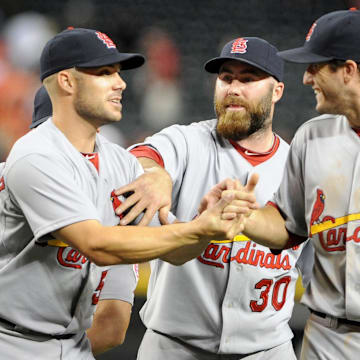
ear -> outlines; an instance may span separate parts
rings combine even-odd
[[[69,94],[74,92],[75,88],[76,80],[74,76],[71,71],[72,70],[63,70],[57,73],[57,82],[61,90]]]
[[[275,103],[279,101],[283,95],[284,87],[284,83],[282,82],[275,82],[273,92],[273,102]]]
[[[344,82],[347,83],[355,76],[358,76],[358,67],[357,63],[352,60],[347,60],[345,63],[344,67],[342,67],[344,79]]]

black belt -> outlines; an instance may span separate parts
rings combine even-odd
[[[360,322],[355,321],[342,318],[336,318],[339,325],[340,324],[344,324],[356,326],[360,327]],[[312,313],[322,318],[326,318],[328,315],[324,313],[320,312],[310,309],[309,309],[311,313]]]
[[[59,340],[68,339],[72,338],[75,334],[66,334],[52,335],[39,332],[24,328],[20,328],[16,326],[17,325],[7,320],[3,319],[0,318],[0,326],[2,326],[10,330],[15,331],[26,336],[26,335],[31,337],[32,336],[46,340],[47,339],[55,339]]]

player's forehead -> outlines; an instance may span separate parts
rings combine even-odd
[[[270,75],[268,74],[262,70],[254,66],[244,62],[236,60],[229,60],[224,62],[221,66],[219,71],[219,75],[223,74],[224,73],[228,73],[236,75],[247,74],[245,75],[251,74],[263,77],[268,76]]]
[[[119,72],[121,69],[121,64],[117,63],[113,63],[115,64],[111,64],[102,66],[87,68],[76,68],[76,69],[86,73],[98,73],[105,69],[111,72]]]

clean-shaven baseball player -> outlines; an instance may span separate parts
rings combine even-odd
[[[301,247],[295,247],[275,256],[267,247],[260,246],[243,236],[213,240],[197,258],[179,267],[175,267],[160,260],[152,261],[147,301],[141,311],[141,317],[147,329],[138,353],[138,360],[174,359],[179,360],[202,359],[296,359],[291,342],[293,335],[288,324],[294,304],[295,283],[298,277],[297,261],[301,252]],[[235,178],[244,184],[255,171],[263,176],[256,193],[259,204],[264,204],[270,199],[280,183],[289,145],[271,130],[275,105],[283,95],[283,60],[276,55],[277,49],[266,41],[255,37],[245,37],[232,40],[225,45],[219,57],[209,60],[205,65],[205,70],[217,74],[214,101],[217,118],[192,124],[187,126],[174,125],[146,139],[144,144],[135,145],[132,151],[145,167],[163,166],[170,175],[173,186],[172,193],[172,211],[180,221],[188,221],[197,216],[198,204],[209,189],[224,179]],[[132,206],[142,194],[143,183],[148,186],[144,176],[137,181],[119,190],[118,194],[128,191],[136,192],[119,208],[122,212],[129,202]],[[181,251],[168,256],[172,261],[181,260]],[[128,219],[137,205],[142,211],[141,199],[129,214]],[[146,187],[146,192],[154,195],[155,190]],[[226,188],[228,179],[221,184]]]
[[[322,115],[306,122],[297,132],[292,142],[282,182],[273,200],[274,206],[268,206],[252,213],[246,223],[245,233],[257,242],[273,248],[285,249],[300,243],[310,236],[315,250],[315,259],[312,277],[302,301],[312,312],[305,329],[301,359],[351,360],[359,358],[360,348],[360,190],[359,158],[360,142],[360,50],[358,45],[360,38],[360,12],[355,9],[333,12],[320,17],[311,27],[302,47],[280,52],[279,55],[287,61],[309,64],[303,76],[303,83],[312,87],[316,98],[316,110]]]
[[[100,296],[95,300],[96,308],[91,326],[87,331],[87,335],[90,341],[93,354],[97,355],[124,342],[127,329],[129,325],[134,297],[134,293],[138,279],[137,263],[133,265],[114,265],[110,267],[107,273],[104,285],[100,292]],[[51,117],[52,113],[52,106],[50,98],[44,86],[42,86],[37,92],[34,99],[34,109],[30,129],[34,129]],[[6,163],[0,164],[0,174],[1,168]]]
[[[226,212],[232,198],[225,196],[215,207],[188,224],[178,224],[154,228],[118,226],[119,219],[114,210],[120,200],[112,193],[115,187],[132,181],[143,172],[135,157],[97,134],[97,128],[103,124],[120,121],[122,114],[121,98],[126,86],[120,75],[120,71],[138,67],[145,61],[141,55],[120,53],[110,38],[99,31],[78,28],[66,30],[58,34],[45,45],[41,55],[41,78],[52,101],[53,117],[18,140],[9,154],[1,177],[0,198],[1,245],[0,254],[0,351],[2,357],[23,360],[30,356],[37,359],[94,359],[85,331],[90,326],[92,315],[107,273],[106,265],[145,261],[193,246],[205,245],[213,238],[219,239],[237,234],[242,228],[238,215],[228,211],[228,220],[220,220],[221,213]],[[253,201],[251,194],[244,199]]]

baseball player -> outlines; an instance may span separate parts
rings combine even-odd
[[[176,268],[160,260],[151,261],[151,271],[147,300],[140,314],[147,329],[138,353],[138,360],[173,359],[181,360],[200,359],[296,359],[291,342],[293,335],[288,324],[294,304],[295,283],[298,277],[297,261],[301,252],[301,247],[295,247],[275,256],[268,248],[258,245],[242,235],[212,241],[196,259]],[[131,150],[145,167],[163,166],[169,173],[173,184],[171,210],[179,220],[187,221],[196,217],[200,200],[209,189],[225,178],[237,178],[243,183],[256,171],[263,176],[256,193],[260,205],[270,199],[280,182],[288,150],[288,144],[272,131],[272,121],[275,105],[283,95],[283,60],[276,55],[277,49],[266,41],[255,37],[245,37],[232,40],[225,45],[219,57],[209,60],[205,65],[205,70],[217,74],[214,100],[217,119],[203,121],[186,126],[174,125],[146,139],[145,143],[135,145]],[[132,190],[135,196],[141,192],[145,175],[134,183],[119,189],[118,194]],[[133,204],[135,200],[130,197],[119,209],[124,210],[128,203]],[[181,253],[174,253],[168,256],[174,261],[181,257]],[[150,194],[156,190],[145,189]],[[221,183],[226,186],[227,180]]]
[[[351,10],[332,12],[321,17],[312,24],[302,47],[280,52],[279,55],[287,61],[308,64],[302,82],[312,87],[316,97],[316,109],[321,115],[305,123],[297,132],[292,142],[282,182],[273,200],[273,204],[252,213],[246,223],[245,234],[261,244],[280,249],[292,247],[310,236],[315,250],[315,259],[312,277],[302,300],[312,313],[306,325],[302,348],[301,359],[306,360],[316,359],[351,360],[358,358],[360,351],[360,314],[359,293],[360,263],[359,259],[360,247],[359,161],[360,95],[360,48],[354,45],[360,40],[360,11]]]
[[[220,214],[233,206],[230,202],[233,198],[225,196],[215,207],[188,224],[178,224],[154,228],[117,226],[120,218],[114,211],[120,200],[112,191],[116,186],[133,181],[143,170],[133,156],[118,146],[109,142],[97,133],[98,126],[121,120],[121,98],[126,85],[120,76],[120,71],[141,66],[145,60],[141,55],[120,53],[110,38],[99,31],[78,28],[66,30],[58,34],[45,45],[41,55],[41,78],[52,100],[53,116],[17,141],[7,158],[1,179],[0,198],[1,246],[0,253],[0,351],[3,358],[26,359],[30,355],[37,359],[94,359],[85,331],[90,326],[92,315],[107,274],[107,265],[145,261],[193,246],[205,245],[214,237],[218,239],[234,235],[242,229],[237,214],[228,211],[230,220],[220,220]],[[244,199],[252,201],[252,194]]]
[[[103,288],[101,290],[93,320],[91,324],[91,328],[87,330],[87,335],[90,341],[93,354],[97,355],[107,350],[123,343],[130,320],[132,307],[134,299],[134,293],[138,280],[138,264],[132,265],[115,265],[110,267],[107,273]],[[42,86],[37,92],[34,99],[34,109],[30,129],[36,128],[48,119],[52,114],[52,106],[50,98],[44,86]],[[1,165],[6,165],[3,162],[0,166],[0,174],[1,172]]]

